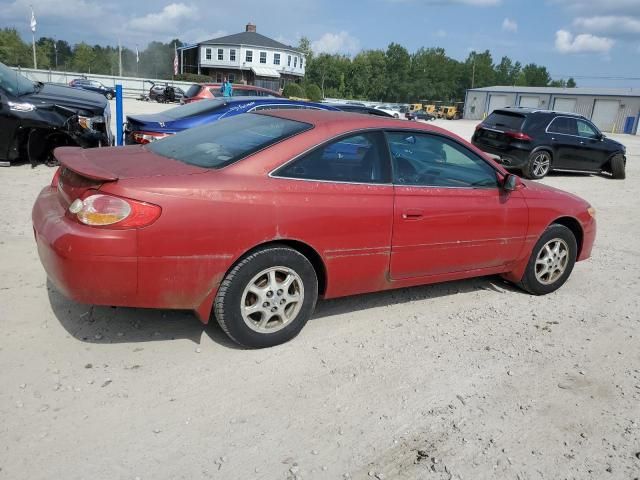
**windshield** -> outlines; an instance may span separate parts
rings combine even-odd
[[[311,125],[296,121],[258,114],[242,114],[187,130],[180,133],[152,143],[147,148],[156,154],[200,167],[216,169],[224,167],[275,143],[309,129]]]
[[[11,95],[18,96],[28,93],[34,93],[37,88],[37,84],[23,76],[14,70],[1,63],[0,64],[0,88]]]
[[[162,113],[162,115],[175,120],[211,112],[217,110],[225,105],[225,102],[220,100],[203,100],[201,101],[187,104],[172,108]]]

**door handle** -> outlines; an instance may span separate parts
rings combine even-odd
[[[410,210],[405,210],[402,214],[402,218],[406,220],[415,220],[419,219],[423,217],[423,212],[422,210],[414,209],[408,209]]]
[[[585,142],[584,141],[580,141],[581,146],[582,145],[585,145]]]

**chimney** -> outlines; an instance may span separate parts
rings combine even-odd
[[[246,26],[246,32],[256,32],[256,25],[255,25],[250,22]]]

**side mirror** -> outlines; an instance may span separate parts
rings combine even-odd
[[[517,185],[517,176],[512,174],[507,174],[504,178],[503,182],[502,187],[505,191],[513,191],[516,189]]]

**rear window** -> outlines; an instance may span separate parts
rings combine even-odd
[[[519,131],[522,127],[526,117],[519,114],[503,112],[492,112],[483,123],[483,125],[514,131]]]
[[[217,110],[225,105],[225,102],[221,100],[202,100],[202,101],[190,103],[188,104],[179,106],[162,112],[162,115],[174,120],[211,112]]]
[[[155,142],[146,147],[151,151],[159,155],[177,160],[187,164],[214,169],[222,168],[258,151],[289,137],[296,135],[311,128],[311,125],[301,122],[269,116],[256,114],[242,114],[184,131],[180,133]]]
[[[193,97],[197,95],[200,91],[202,87],[201,86],[197,84],[192,84],[188,89],[185,94],[186,97]]]

